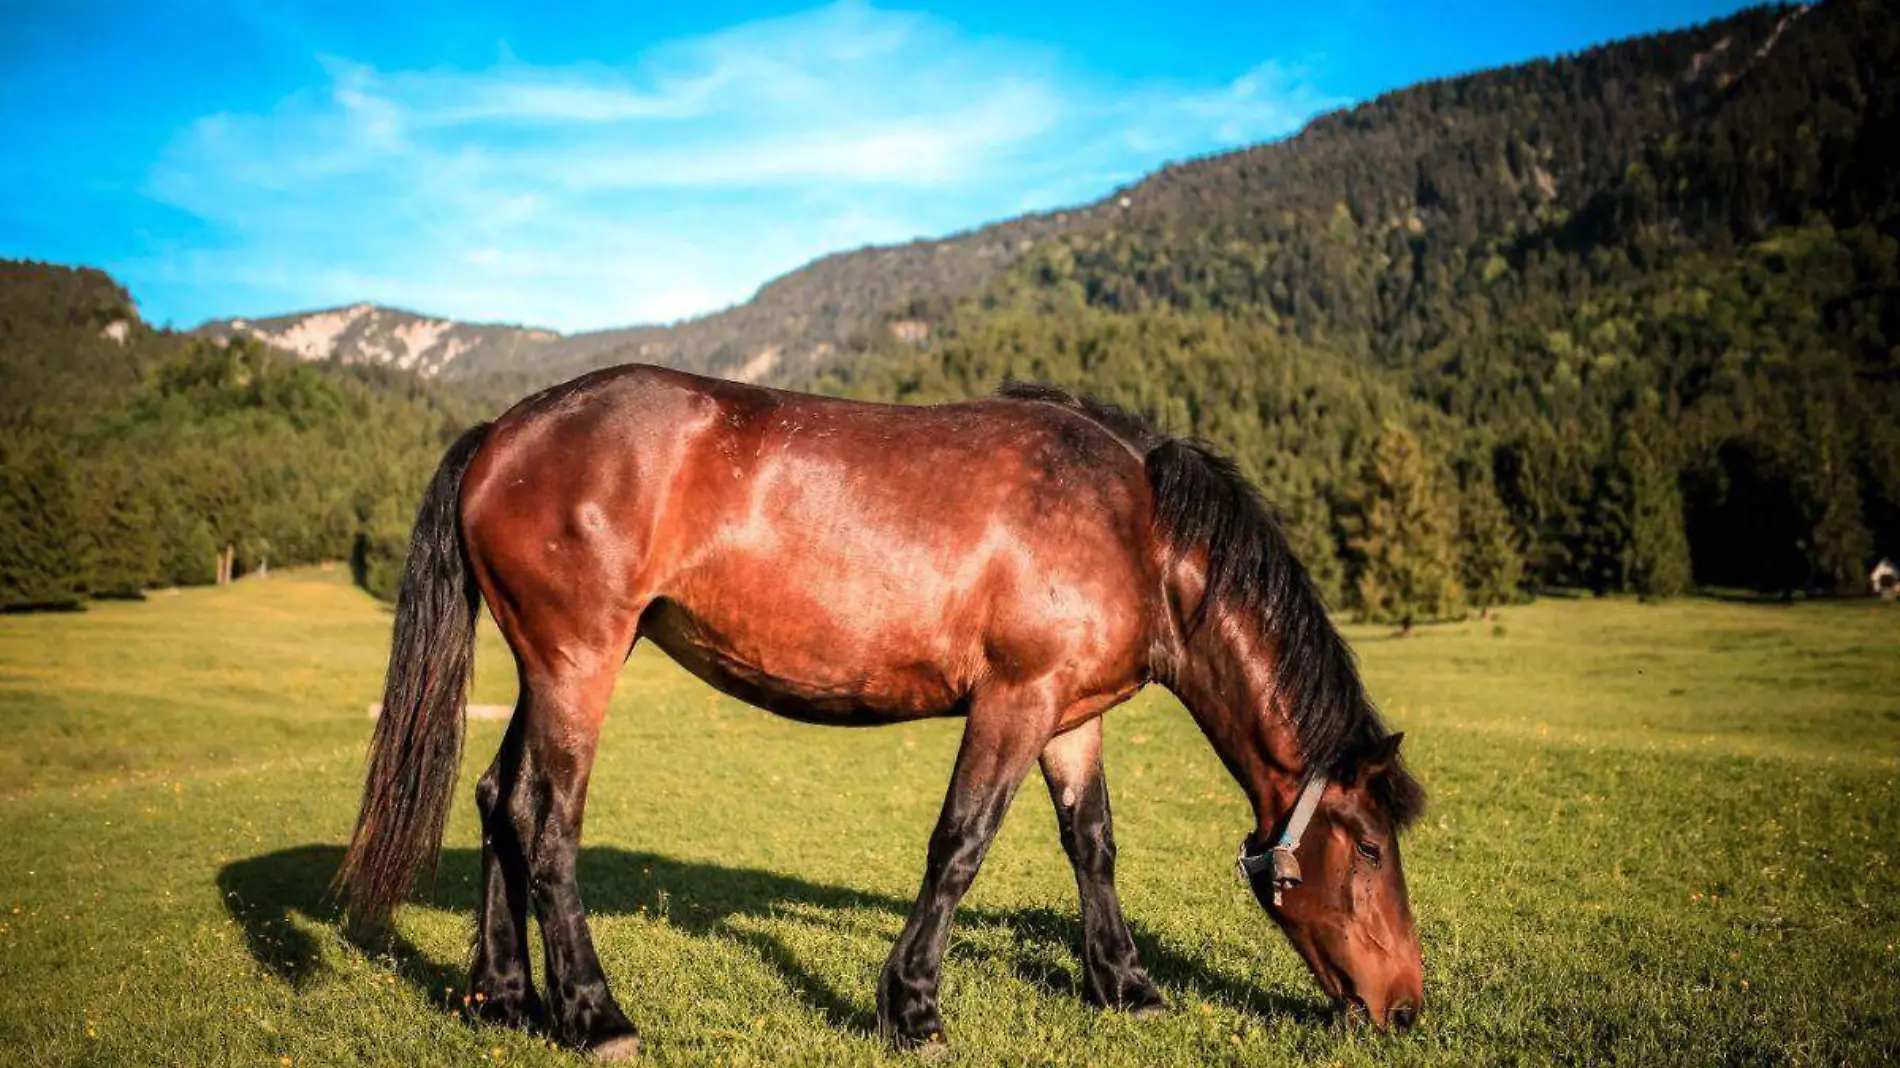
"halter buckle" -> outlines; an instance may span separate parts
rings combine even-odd
[[[1270,876],[1275,907],[1281,905],[1283,891],[1302,884],[1302,874],[1293,843],[1282,841],[1261,854],[1251,855],[1247,853],[1245,841],[1241,844],[1236,860],[1237,881],[1250,886],[1263,875]]]
[[[1280,906],[1283,891],[1300,885],[1303,881],[1300,865],[1294,850],[1293,844],[1283,842],[1269,850],[1273,880],[1273,899],[1276,907]]]
[[[1284,890],[1301,885],[1303,878],[1296,851],[1327,783],[1325,777],[1316,775],[1307,780],[1279,841],[1266,852],[1256,855],[1248,855],[1245,840],[1241,844],[1237,858],[1237,874],[1242,884],[1251,885],[1263,874],[1270,874],[1273,906],[1280,907]]]

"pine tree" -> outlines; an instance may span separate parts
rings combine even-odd
[[[1863,581],[1874,554],[1872,538],[1865,523],[1857,478],[1852,470],[1838,426],[1837,405],[1830,398],[1813,396],[1817,391],[1811,382],[1803,391],[1804,431],[1792,465],[1809,535],[1803,540],[1812,584],[1838,591],[1853,588]]]
[[[1516,531],[1494,488],[1488,472],[1474,470],[1468,474],[1459,507],[1460,577],[1471,606],[1484,609],[1511,602],[1520,596],[1525,564]]]
[[[1832,475],[1817,487],[1823,494],[1817,502],[1819,514],[1807,543],[1813,580],[1820,585],[1834,591],[1855,589],[1865,581],[1866,568],[1874,556],[1872,539],[1862,517],[1862,509],[1853,479]]]
[[[1524,533],[1525,566],[1535,586],[1563,586],[1587,583],[1589,567],[1588,529],[1595,490],[1591,478],[1591,448],[1574,420],[1555,419],[1532,423],[1499,450],[1497,488],[1515,527]]]
[[[1323,500],[1312,499],[1303,501],[1283,515],[1283,523],[1289,542],[1328,606],[1335,607],[1341,603],[1345,588],[1345,575],[1329,520],[1330,512]]]
[[[143,483],[135,469],[119,456],[95,457],[83,468],[79,501],[84,540],[89,564],[88,587],[95,594],[135,594],[161,579],[163,562],[162,532],[150,488]]]
[[[85,565],[66,457],[46,436],[30,431],[0,433],[0,607],[57,607],[75,605],[84,594]]]
[[[1615,497],[1624,529],[1616,533],[1620,545],[1616,556],[1621,586],[1647,599],[1664,598],[1683,593],[1691,584],[1691,566],[1683,503],[1676,470],[1651,443],[1652,435],[1660,432],[1660,423],[1645,418],[1622,430],[1617,443],[1618,476]]]
[[[1399,424],[1389,424],[1363,456],[1345,524],[1356,608],[1362,619],[1390,621],[1452,617],[1463,610],[1455,518],[1440,496],[1431,464],[1416,436]]]
[[[220,546],[209,525],[177,504],[168,502],[159,511],[162,552],[158,580],[173,585],[204,585],[215,582]]]

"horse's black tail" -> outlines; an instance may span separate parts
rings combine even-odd
[[[408,896],[417,873],[426,865],[433,873],[459,767],[479,596],[465,556],[459,515],[461,480],[486,436],[487,423],[468,430],[446,452],[423,498],[411,538],[395,616],[392,647],[381,709],[370,749],[362,807],[352,840],[333,886],[359,920],[380,924]]]

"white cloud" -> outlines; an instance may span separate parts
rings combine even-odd
[[[956,230],[1002,215],[1090,198],[1167,160],[1286,133],[1329,102],[1292,71],[1270,62],[1216,85],[1119,84],[1070,69],[1054,51],[1016,42],[973,38],[937,18],[846,3],[655,47],[630,66],[534,66],[508,56],[485,70],[381,70],[339,58],[326,61],[327,84],[289,96],[267,113],[207,115],[179,134],[154,166],[147,191],[209,223],[217,242],[153,266],[170,281],[234,288],[276,309],[370,299],[458,317],[511,319],[575,329],[681,317],[741,300],[765,279],[833,249]]]

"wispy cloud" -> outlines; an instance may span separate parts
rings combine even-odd
[[[1057,51],[1020,42],[972,37],[939,18],[845,3],[658,46],[629,66],[536,66],[507,56],[483,70],[381,70],[339,57],[325,62],[326,83],[286,98],[266,113],[206,115],[174,138],[149,175],[148,194],[204,220],[216,238],[150,267],[173,282],[228,285],[256,303],[247,313],[369,298],[461,317],[535,322],[573,329],[677,318],[742,300],[765,279],[833,249],[955,230],[1016,211],[1089,199],[1165,160],[1278,136],[1332,103],[1293,71],[1270,62],[1213,85],[1120,83],[1072,68]]]

